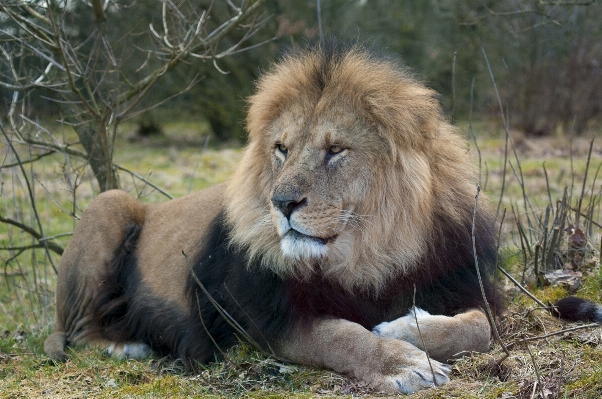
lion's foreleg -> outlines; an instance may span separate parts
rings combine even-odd
[[[374,327],[373,332],[380,337],[394,338],[408,342],[417,347],[424,350],[434,359],[445,362],[459,357],[468,352],[485,352],[489,349],[490,341],[490,328],[487,318],[484,313],[479,310],[474,310],[459,314],[453,317],[431,315],[425,311],[417,308],[415,313],[413,309],[408,315],[389,322],[384,322]]]
[[[378,337],[358,324],[341,319],[317,319],[309,326],[296,328],[287,338],[282,340],[278,346],[280,354],[298,363],[331,369],[369,383],[377,389],[392,392],[411,393],[423,388],[442,384],[448,381],[449,367],[432,359],[429,365],[425,352],[404,341]]]

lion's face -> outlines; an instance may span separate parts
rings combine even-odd
[[[269,202],[271,218],[280,239],[280,249],[285,257],[308,262],[328,257],[329,248],[337,247],[338,241],[348,243],[364,222],[361,214],[357,212],[370,189],[371,159],[367,155],[377,150],[364,147],[378,146],[378,140],[372,144],[363,138],[370,133],[368,127],[356,117],[355,112],[344,104],[327,104],[327,99],[321,107],[324,111],[309,115],[294,106],[284,111],[271,125],[268,131],[270,142],[270,164],[272,179]]]
[[[245,250],[250,258],[280,275],[302,278],[318,275],[332,280],[349,289],[378,289],[395,275],[413,270],[429,248],[434,211],[441,210],[454,219],[454,203],[458,198],[472,201],[472,169],[466,156],[463,141],[445,121],[433,92],[415,81],[391,62],[375,59],[359,48],[343,55],[309,52],[287,58],[259,80],[256,94],[251,97],[247,123],[249,141],[241,162],[228,186],[226,197],[226,215],[232,230],[231,242]]]

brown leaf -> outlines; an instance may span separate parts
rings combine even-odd
[[[556,270],[544,274],[545,281],[550,285],[555,286],[562,285],[568,287],[569,291],[573,292],[577,290],[582,284],[582,273],[577,271],[577,272],[570,270]]]
[[[576,227],[571,224],[567,227],[566,231],[570,233],[568,238],[569,242],[569,248],[573,249],[578,250],[584,249],[587,243],[587,237],[583,231],[578,227]]]

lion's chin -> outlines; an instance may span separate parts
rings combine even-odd
[[[297,260],[308,260],[326,257],[328,253],[328,242],[332,241],[335,238],[323,238],[306,235],[299,232],[291,228],[281,239],[281,250],[284,256],[290,258]]]

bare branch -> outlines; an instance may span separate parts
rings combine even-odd
[[[158,107],[183,94],[187,92],[199,82],[204,78],[200,77],[198,73],[191,81],[186,88],[150,106],[138,111],[134,113],[126,113],[125,111],[118,114],[116,117],[119,121],[124,121],[133,118]],[[127,114],[127,118],[125,115]]]
[[[237,26],[242,23],[261,7],[266,0],[258,0],[254,1],[249,1],[247,8],[243,10],[236,16],[232,18],[208,35],[205,42],[208,45],[219,42],[220,40],[226,36]]]
[[[40,244],[36,244],[35,248],[47,248],[51,250],[61,256],[64,250],[60,245],[49,241],[48,242],[49,238],[45,238],[34,229],[22,223],[10,218],[5,217],[0,214],[0,222],[15,226],[16,227],[25,232],[40,242]],[[20,247],[7,247],[2,249],[8,250],[11,249],[18,250]]]
[[[511,348],[518,344],[523,343],[545,339],[553,336],[560,335],[565,333],[585,329],[601,327],[599,323],[591,323],[589,324],[580,325],[564,329],[545,334],[537,336],[525,338],[512,342],[508,344],[508,348]]]
[[[543,308],[550,308],[547,306],[532,294],[525,288],[515,279],[500,265],[497,266],[498,270],[499,270],[524,293],[537,303],[539,305]]]
[[[56,24],[54,20],[51,15],[50,19],[51,25],[54,32],[55,40],[55,44],[57,48],[57,51],[62,60],[63,64],[63,68],[67,75],[67,78],[72,91],[80,100],[82,104],[90,113],[96,117],[99,117],[100,115],[99,111],[91,106],[88,101],[77,87],[73,78],[73,74],[67,60],[67,55],[64,47],[62,41],[62,28]]]
[[[4,12],[23,29],[35,38],[45,44],[54,48],[54,44],[51,37],[51,32],[47,31],[43,28],[35,24],[30,20],[24,17],[19,13],[13,12],[10,8],[0,4],[0,11]],[[47,19],[42,18],[42,21],[47,22]]]
[[[21,164],[26,164],[34,162],[42,158],[56,153],[55,151],[50,151],[38,155],[32,158],[18,162],[9,164],[6,164],[0,165],[0,170],[5,169],[11,168],[17,166]]]
[[[69,145],[54,144],[29,138],[23,138],[13,141],[19,144],[29,145],[34,148],[44,149],[53,151],[56,153],[65,153],[86,160],[88,159],[88,155],[81,151],[76,150],[69,148]]]
[[[1,33],[5,34],[31,50],[39,56],[45,59],[56,66],[58,68],[64,72],[67,70],[59,63],[25,41],[23,39],[16,36],[5,30],[0,30],[0,34]]]
[[[106,20],[106,16],[104,8],[102,4],[102,0],[90,0],[91,2],[95,20],[98,22],[103,22]]]
[[[164,190],[154,184],[140,175],[126,168],[116,164],[114,164],[114,167],[119,170],[123,171],[133,176],[142,181],[146,184],[152,187],[156,190],[170,199],[171,199],[175,198],[170,194]]]

